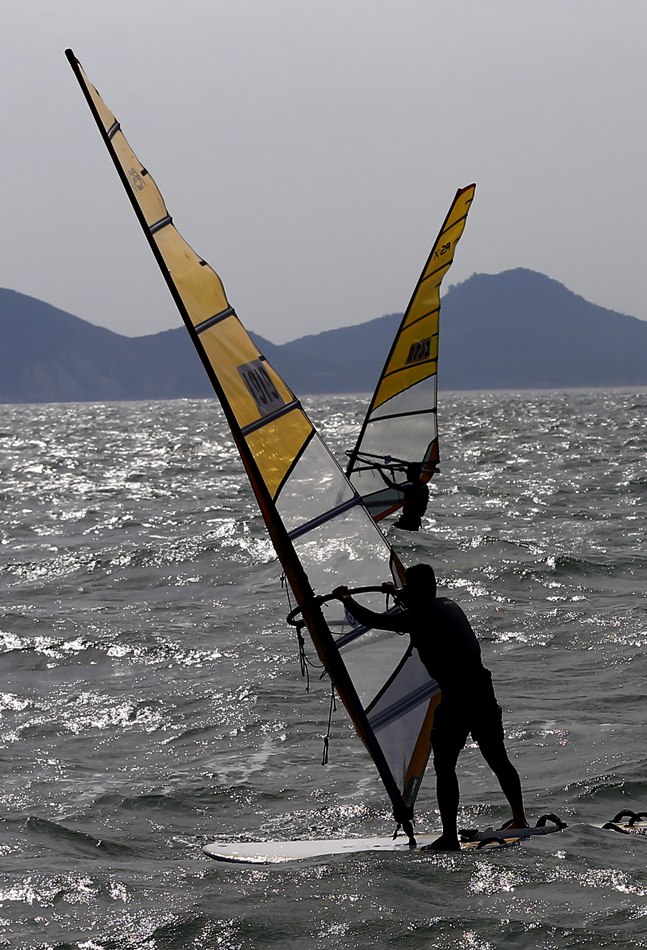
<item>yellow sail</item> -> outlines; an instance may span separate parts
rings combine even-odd
[[[437,421],[437,383],[441,284],[454,259],[456,247],[463,233],[476,186],[472,184],[458,190],[421,275],[400,325],[370,404],[355,447],[350,453],[347,474],[359,492],[372,515],[378,521],[400,508],[403,494],[386,483],[383,472],[392,483],[397,472],[405,472],[410,463],[422,465],[422,480],[427,481],[432,476],[439,459]]]
[[[88,79],[71,49],[68,57],[140,223],[223,408],[271,538],[315,648],[377,768],[399,820],[409,820],[430,752],[430,719],[439,698],[438,688],[416,655],[398,636],[356,626],[337,600],[323,601],[321,597],[343,582],[352,588],[370,587],[368,606],[380,610],[385,599],[374,586],[387,579],[400,583],[402,566],[289,387],[261,354],[230,305],[218,274],[189,246],[177,230],[155,182],[132,151],[117,120]]]
[[[275,497],[294,459],[313,432],[313,427],[288,387],[262,356],[229,304],[220,277],[188,244],[176,229],[157,185],[131,149],[117,121],[79,66],[86,88],[141,214],[141,219],[159,253],[191,326],[200,339],[201,349],[212,370],[218,364],[218,382],[227,403],[247,441],[270,496]]]

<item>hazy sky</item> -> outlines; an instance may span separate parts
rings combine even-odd
[[[220,273],[232,303],[247,326],[276,342],[404,309],[457,187],[477,181],[477,195],[448,283],[520,266],[542,271],[593,302],[647,319],[646,210],[647,131],[643,115],[647,92],[647,0],[172,0],[0,0],[2,146],[0,286],[31,294],[97,324],[131,335],[155,332],[180,322],[63,52],[70,45],[119,120],[133,148],[159,184],[179,231]]]

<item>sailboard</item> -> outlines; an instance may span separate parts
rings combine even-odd
[[[89,80],[72,50],[65,52],[154,256],[220,402],[296,605],[291,616],[306,625],[317,656],[345,707],[374,764],[392,804],[395,819],[403,825],[412,819],[414,805],[430,753],[431,720],[441,694],[418,657],[397,635],[360,626],[348,615],[340,602],[325,595],[342,583],[353,589],[367,587],[367,606],[376,611],[384,608],[384,596],[374,586],[376,577],[401,586],[404,568],[362,503],[362,499],[325,445],[297,397],[256,346],[231,305],[217,272],[186,243],[173,221],[155,181],[133,152],[116,118]]]
[[[273,865],[361,853],[438,854],[432,845],[440,833],[416,835],[416,844],[413,848],[403,836],[388,838],[384,836],[251,842],[215,841],[203,847],[203,853],[219,862]],[[582,822],[570,826],[553,814],[545,814],[540,817],[532,827],[514,830],[507,825],[499,828],[459,829],[460,851],[477,855],[526,842],[534,838],[564,832],[567,828],[580,827]],[[602,823],[583,823],[597,831],[604,830],[627,836],[647,837],[647,813],[623,810],[609,821]]]
[[[346,474],[363,498],[366,506],[375,520],[379,521],[401,508],[405,494],[396,486],[405,483],[409,466],[420,465],[420,479],[424,484],[431,479],[440,461],[437,419],[437,395],[440,301],[441,284],[453,262],[456,248],[465,228],[468,213],[474,197],[476,184],[458,190],[426,262],[397,332],[368,408],[355,445],[349,455]]]
[[[416,847],[411,847],[406,838],[364,837],[341,839],[311,839],[296,841],[238,842],[214,842],[205,846],[202,851],[213,859],[224,862],[248,864],[277,864],[365,852],[428,853],[448,853],[435,851],[431,845],[439,837],[439,833],[416,835]],[[498,828],[487,828],[481,831],[472,830],[459,832],[461,851],[479,852],[507,847],[537,836],[543,836],[564,830],[568,826],[554,815],[541,816],[534,826],[522,829]]]

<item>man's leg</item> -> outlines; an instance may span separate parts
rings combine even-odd
[[[438,842],[458,847],[457,822],[457,816],[459,804],[459,785],[456,772],[458,754],[452,756],[445,754],[434,756],[434,766],[436,774],[436,791],[442,826],[442,835]]]
[[[512,827],[527,827],[528,823],[525,816],[520,778],[516,769],[509,759],[505,744],[501,709],[496,699],[489,671],[487,671],[487,678],[483,680],[472,718],[473,725],[471,730],[472,738],[476,741],[485,760],[494,773],[512,810]]]
[[[494,773],[506,798],[510,805],[512,811],[513,827],[521,828],[528,826],[524,810],[522,789],[519,774],[509,758],[504,743],[503,728],[499,721],[482,727],[474,737],[485,760]]]
[[[467,731],[463,737],[463,729],[452,729],[448,722],[449,716],[445,717],[441,714],[442,702],[436,713],[432,736],[433,762],[436,775],[436,791],[442,826],[442,836],[432,843],[431,847],[440,850],[458,850],[460,846],[457,831],[457,816],[459,804],[459,785],[456,772],[458,757],[467,737]]]

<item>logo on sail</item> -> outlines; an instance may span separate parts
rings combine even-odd
[[[285,403],[272,381],[270,376],[261,359],[258,359],[237,367],[238,371],[255,403],[261,415],[266,416],[283,407]]]
[[[439,247],[434,254],[434,258],[442,257],[451,250],[452,245],[451,241],[447,241]]]
[[[127,175],[134,189],[138,191],[143,191],[145,187],[145,183],[142,178],[139,172],[135,168],[127,169]]]
[[[423,361],[429,359],[431,348],[431,339],[430,337],[423,340],[413,343],[410,347],[406,362],[405,360],[406,365]]]

